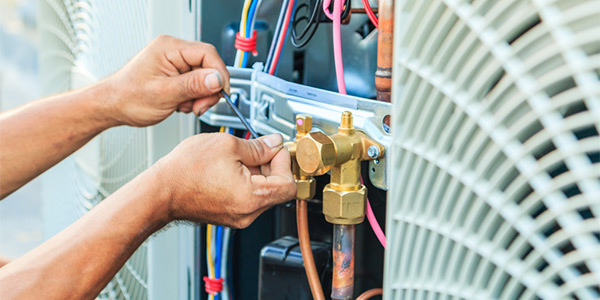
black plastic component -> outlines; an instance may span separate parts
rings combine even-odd
[[[309,285],[305,275],[304,266],[298,241],[295,237],[286,236],[268,244],[262,249],[260,259],[259,286],[259,299],[271,299],[308,300],[312,299]],[[311,246],[313,251],[316,267],[321,277],[322,284],[325,289],[325,296],[330,294],[331,271],[329,263],[331,259],[331,245],[327,243],[317,242],[311,242]]]

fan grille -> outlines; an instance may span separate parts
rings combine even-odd
[[[600,299],[600,35],[600,2],[594,0],[568,1],[469,1],[433,0],[429,1],[395,1],[396,9],[393,123],[394,141],[392,152],[393,182],[388,203],[388,232],[390,243],[386,256],[386,299]]]
[[[40,39],[41,47],[40,66],[44,92],[48,94],[60,92],[76,87],[80,83],[91,83],[112,74],[138,52],[147,43],[146,0],[129,1],[105,0],[74,1],[46,0],[40,2]],[[76,220],[100,201],[107,197],[146,168],[148,163],[146,129],[119,127],[106,131],[79,151],[51,170],[45,178],[44,191],[46,237],[52,236]],[[125,264],[99,296],[100,299],[146,299],[148,294],[147,245],[143,244]]]

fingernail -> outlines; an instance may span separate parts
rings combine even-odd
[[[222,82],[220,74],[217,72],[213,72],[205,77],[205,87],[211,91],[217,91],[221,89],[222,87]]]
[[[273,148],[281,146],[283,143],[283,137],[279,134],[272,134],[262,138],[263,142],[268,146],[271,148]]]

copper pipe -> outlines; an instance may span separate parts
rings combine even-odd
[[[298,237],[304,265],[307,277],[313,298],[316,300],[325,300],[325,298],[321,284],[319,275],[317,271],[312,250],[310,243],[310,239],[308,225],[307,208],[307,204],[306,200],[296,200],[297,210],[297,223]]]
[[[373,296],[382,295],[383,293],[383,289],[379,288],[374,288],[376,289],[371,289],[366,291],[359,296],[356,300],[367,300],[373,297]]]
[[[393,41],[394,7],[394,0],[380,0],[378,8],[379,29],[378,40],[377,65],[377,70],[375,74],[375,84],[377,92],[377,100],[387,102],[391,102],[392,73],[393,55]]]
[[[348,300],[352,298],[354,287],[354,256],[355,234],[355,225],[342,225],[334,224],[333,243],[333,270],[332,291],[331,296],[332,300]]]
[[[366,12],[365,8],[352,8],[350,12],[352,13],[350,14],[366,14]],[[372,8],[372,11],[376,14],[378,13],[378,9],[376,8]]]

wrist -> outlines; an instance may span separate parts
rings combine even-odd
[[[118,126],[125,125],[125,124],[119,117],[119,109],[117,106],[119,96],[114,83],[110,79],[105,79],[87,88],[89,95],[86,99],[91,107],[90,110],[95,113],[90,114],[106,129]]]
[[[149,200],[149,205],[152,209],[153,215],[151,216],[153,221],[162,227],[174,220],[172,216],[172,199],[173,197],[170,186],[165,181],[165,175],[162,169],[162,161],[158,161],[140,175],[143,187],[147,189],[147,197]]]

